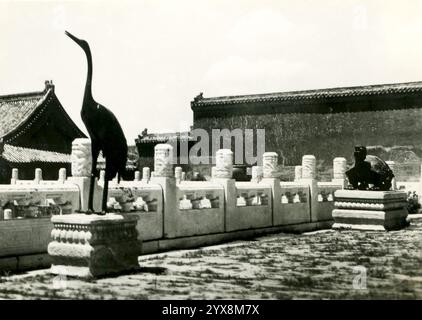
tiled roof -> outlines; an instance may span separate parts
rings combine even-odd
[[[4,151],[0,156],[9,162],[14,163],[27,163],[36,162],[59,163],[70,163],[71,159],[70,154],[59,153],[57,152],[34,149],[15,146],[7,144],[4,144]]]
[[[57,152],[34,149],[4,144],[4,151],[0,156],[9,162],[14,163],[30,163],[34,162],[55,163],[71,163],[71,155]],[[100,151],[97,162],[97,169],[105,169],[105,160]],[[136,165],[132,161],[128,161],[126,168],[129,169],[135,169]]]
[[[45,99],[51,90],[45,90],[47,91],[10,95],[4,96],[0,96],[0,137],[4,136],[16,128],[22,123],[26,121],[30,116]]]
[[[299,100],[314,100],[339,97],[366,96],[401,93],[422,92],[422,81],[418,82],[413,82],[392,84],[370,85],[366,86],[346,87],[311,90],[271,93],[263,94],[243,95],[227,96],[204,98],[201,92],[191,103],[192,107],[197,106],[204,106],[223,105],[247,103],[260,102],[296,101]]]
[[[136,140],[137,143],[162,143],[170,141],[174,141],[181,138],[183,139],[187,139],[188,141],[192,141],[195,139],[191,136],[190,136],[189,132],[174,132],[170,133],[156,133],[144,135],[142,137],[140,134]]]

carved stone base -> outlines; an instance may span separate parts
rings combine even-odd
[[[139,268],[138,257],[141,254],[142,244],[137,238],[138,234],[136,228],[138,217],[134,216],[125,216],[117,214],[109,214],[102,216],[98,215],[74,214],[67,215],[53,216],[52,221],[54,228],[51,233],[52,241],[48,246],[48,252],[52,259],[52,266],[50,271],[55,274],[87,278],[97,277],[111,274],[115,274],[137,269]]]
[[[333,228],[336,229],[376,230],[381,231],[402,229],[408,225],[406,218],[408,214],[406,207],[407,203],[407,193],[400,191],[371,191],[349,190],[337,190],[334,195],[335,199],[334,204],[335,208],[332,213],[334,221]]]

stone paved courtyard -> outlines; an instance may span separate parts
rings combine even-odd
[[[3,274],[0,280],[0,298],[5,299],[184,299],[384,299],[422,299],[422,217],[411,219],[411,226],[404,230],[389,232],[374,232],[338,231],[326,230],[299,235],[285,234],[272,235],[249,241],[241,241],[193,250],[176,251],[140,257],[141,271],[116,277],[99,279],[86,282],[75,279],[63,279],[49,274],[47,270],[39,270],[15,275]],[[353,268],[357,266],[367,267],[367,289],[354,289],[352,283],[357,274]]]

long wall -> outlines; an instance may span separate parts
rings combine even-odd
[[[332,159],[338,156],[345,157],[351,165],[353,161],[353,150],[355,145],[378,146],[388,149],[400,146],[405,147],[410,147],[419,162],[422,157],[422,144],[419,137],[422,129],[422,124],[419,120],[422,115],[422,99],[420,93],[397,94],[373,95],[352,98],[348,97],[328,99],[311,99],[282,101],[248,102],[234,104],[228,103],[220,105],[193,105],[194,119],[194,128],[201,128],[207,130],[210,134],[212,129],[265,129],[266,145],[266,150],[277,152],[283,158],[286,165],[294,165],[300,162],[300,158],[305,154],[312,154],[316,156],[321,166],[329,166]],[[389,157],[384,157],[385,153],[374,149],[375,155],[381,155],[384,160],[399,161]]]

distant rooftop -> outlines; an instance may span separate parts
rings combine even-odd
[[[417,82],[412,82],[392,84],[387,84],[360,86],[320,89],[299,91],[281,92],[261,94],[224,96],[204,98],[202,93],[196,97],[194,99],[191,103],[192,108],[193,107],[235,104],[259,102],[272,102],[285,101],[308,100],[314,100],[339,97],[350,97],[382,95],[387,94],[403,93],[422,92],[422,81]]]
[[[189,134],[191,133],[187,131],[185,132],[181,132],[159,133],[152,133],[148,134],[145,130],[136,140],[137,143],[163,143],[171,141],[175,141],[178,139],[187,139],[188,141],[192,141],[195,139]]]
[[[0,96],[0,137],[5,136],[26,121],[46,99],[51,92],[54,91],[54,86],[51,81],[46,81],[44,91],[32,92]]]

